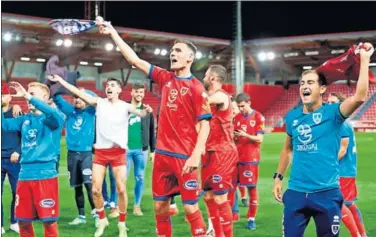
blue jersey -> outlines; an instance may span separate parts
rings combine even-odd
[[[1,133],[1,157],[7,159],[9,159],[14,152],[21,154],[21,135],[19,131],[15,131],[7,132],[2,130]],[[10,108],[9,110],[4,113],[4,117],[7,118],[13,118],[13,108]]]
[[[292,140],[293,152],[292,165],[288,188],[295,191],[309,193],[321,191],[339,187],[339,165],[338,156],[340,133],[340,128],[345,119],[341,114],[339,108],[339,104],[323,104],[319,109],[314,112],[305,114],[302,107],[291,110],[286,117],[286,129]]]
[[[356,149],[355,134],[352,125],[347,121],[345,121],[341,127],[340,132],[341,138],[343,138],[348,137],[349,139],[348,147],[345,156],[341,159],[339,163],[340,165],[339,170],[340,168],[340,177],[356,177],[357,173],[357,156]]]
[[[21,151],[22,155],[20,160],[21,168],[19,176],[19,180],[39,180],[53,178],[57,176],[57,172],[56,168],[60,151],[60,142],[61,134],[64,122],[64,115],[44,102],[33,97],[30,101],[30,103],[43,113],[38,115],[30,113],[16,118],[6,119],[4,117],[4,113],[2,113],[2,129],[5,131],[21,131]]]
[[[92,147],[94,142],[95,132],[95,117],[96,109],[92,106],[88,106],[84,109],[78,109],[63,99],[63,97],[59,95],[54,97],[54,101],[58,108],[67,116],[66,127],[66,138],[67,146],[68,150],[72,151],[83,152],[88,151],[92,151]]]

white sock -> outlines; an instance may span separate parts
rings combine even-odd
[[[208,229],[213,229],[213,225],[211,220],[212,219],[208,218]]]
[[[249,218],[248,217],[248,221],[252,220],[250,221],[255,221],[255,218],[253,217]]]

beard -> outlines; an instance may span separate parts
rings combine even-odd
[[[208,91],[210,87],[210,85],[205,83],[204,84],[205,91],[206,89]]]

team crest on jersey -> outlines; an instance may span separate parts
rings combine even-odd
[[[340,227],[340,225],[336,224],[337,225],[332,225],[331,228],[332,232],[334,235],[338,234]]]
[[[183,96],[187,94],[189,90],[190,89],[186,87],[182,87],[180,91],[181,95]]]
[[[171,85],[171,81],[168,81],[166,85],[166,87],[170,87]]]
[[[255,126],[256,122],[255,120],[250,120],[250,126],[253,127]]]
[[[313,113],[312,118],[313,116],[313,122],[314,120],[315,124],[319,124],[321,122],[322,118],[322,114],[320,113]]]

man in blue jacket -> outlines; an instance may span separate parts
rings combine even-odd
[[[20,236],[35,236],[32,221],[39,219],[43,222],[45,235],[53,237],[58,236],[57,221],[59,217],[59,203],[58,190],[57,165],[60,148],[60,142],[61,134],[64,122],[64,117],[58,110],[53,108],[47,104],[50,93],[49,89],[46,85],[36,82],[29,83],[28,92],[18,82],[12,82],[11,85],[17,92],[17,96],[26,98],[31,113],[15,118],[5,118],[2,111],[2,120],[1,124],[4,131],[17,131],[21,132],[21,150],[22,156],[20,161],[21,167],[17,186],[15,206],[15,215],[20,227]]]
[[[75,98],[73,105],[68,102],[60,95],[55,95],[53,100],[59,110],[60,110],[66,115],[66,142],[68,151],[67,156],[70,185],[75,191],[75,199],[78,210],[78,217],[68,224],[71,225],[86,224],[85,209],[84,205],[85,201],[82,185],[85,186],[92,211],[92,217],[96,216],[92,193],[92,151],[94,142],[95,126],[95,107],[87,105],[84,101],[79,98]],[[92,91],[81,89],[86,93],[92,96],[96,96]]]
[[[15,220],[14,213],[16,190],[17,183],[20,170],[20,165],[18,161],[21,153],[21,136],[20,132],[6,132],[2,130],[1,145],[1,194],[3,194],[4,187],[3,187],[6,176],[8,174],[8,179],[11,186],[12,194],[12,200],[10,214],[10,230],[19,233],[19,227],[17,221]],[[2,97],[2,109],[5,118],[12,118],[16,117],[21,110],[18,105],[10,106],[11,97],[8,84],[3,82],[1,87]],[[4,224],[4,219],[3,202],[1,205],[1,223],[2,229],[1,233],[4,234],[5,233]]]

